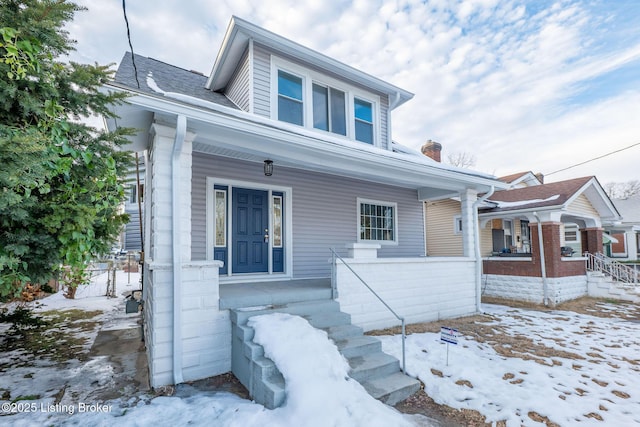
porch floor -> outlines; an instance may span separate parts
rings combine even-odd
[[[332,298],[331,283],[331,278],[320,278],[318,279],[299,279],[275,281],[233,283],[219,284],[220,300],[219,305],[220,309],[233,309],[247,307],[269,305],[275,305]]]

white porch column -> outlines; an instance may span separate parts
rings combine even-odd
[[[171,196],[172,182],[172,151],[176,134],[176,128],[153,124],[150,131],[152,139],[150,153],[151,192],[150,208],[151,226],[150,239],[150,252],[147,256],[155,262],[169,263],[173,262],[172,253],[172,203]],[[181,262],[191,261],[191,190],[192,142],[196,135],[187,131],[180,159],[180,181],[177,185],[181,198],[178,213],[180,226]]]
[[[626,230],[625,233],[627,255],[627,259],[632,260],[638,260],[638,246],[636,234],[636,231],[632,230]]]
[[[474,207],[474,203],[477,199],[477,191],[469,189],[460,193],[461,205],[462,234],[463,238],[463,256],[468,257],[473,257],[475,252],[475,245],[476,245],[474,229],[474,217],[473,213]]]

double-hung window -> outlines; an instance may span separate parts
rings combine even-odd
[[[370,144],[374,144],[373,129],[373,108],[372,103],[366,101],[358,98],[354,98],[354,107],[355,129],[355,138],[356,140]]]
[[[304,125],[303,92],[303,79],[299,77],[281,70],[278,70],[278,120],[300,125]]]
[[[362,242],[391,243],[397,243],[397,204],[391,203],[360,199],[358,199],[358,209],[359,231],[358,240]]]
[[[334,88],[325,86],[313,82],[312,88],[313,96],[313,124],[314,128],[319,129],[346,136],[347,134],[346,111],[346,101],[345,92]]]

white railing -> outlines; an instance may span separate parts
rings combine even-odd
[[[406,366],[405,343],[406,339],[405,320],[404,316],[399,316],[360,276],[353,269],[333,248],[330,248],[332,255],[332,288],[334,295],[334,299],[337,294],[337,282],[336,263],[336,259],[339,259],[353,274],[395,317],[401,321],[402,345],[402,370],[406,375]]]
[[[605,256],[600,253],[593,254],[589,253],[585,253],[586,261],[586,270],[598,272],[608,275],[617,281],[630,284],[638,285],[639,281],[639,272],[633,267],[623,264]]]

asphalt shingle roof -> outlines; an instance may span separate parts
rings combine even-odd
[[[239,108],[224,95],[204,88],[208,77],[199,73],[171,65],[155,59],[146,57],[136,54],[134,56],[138,79],[140,85],[139,89],[135,77],[132,56],[129,51],[123,56],[115,76],[115,83],[137,90],[162,96],[147,85],[147,77],[151,74],[153,79],[159,88],[167,92],[174,92],[190,96],[232,108],[237,109]]]
[[[564,181],[508,190],[497,191],[487,200],[497,202],[522,202],[540,200],[535,202],[512,206],[499,207],[483,209],[484,212],[497,212],[528,208],[534,208],[554,206],[560,206],[567,202],[579,190],[594,177],[583,177]],[[559,196],[552,199],[553,196]]]

